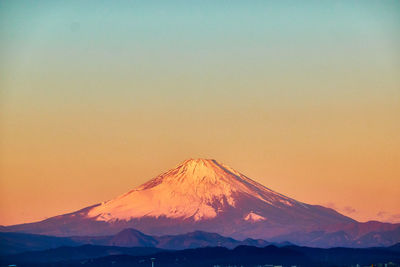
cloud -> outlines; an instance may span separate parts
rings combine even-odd
[[[342,209],[344,213],[351,214],[356,213],[357,211],[356,209],[350,206],[346,206]]]
[[[388,221],[394,223],[399,223],[400,221],[400,214],[393,214],[390,216]]]
[[[377,217],[381,218],[386,217],[386,216],[388,213],[384,211],[380,211],[377,213]]]
[[[396,214],[392,214],[388,212],[384,211],[380,211],[377,213],[377,217],[378,217],[383,221],[393,223],[400,223],[400,213]]]
[[[356,209],[350,206],[340,207],[338,207],[335,203],[331,202],[327,202],[329,203],[325,203],[324,206],[329,208],[333,209],[342,213],[351,214],[356,213],[357,211]]]

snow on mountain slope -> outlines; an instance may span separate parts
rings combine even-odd
[[[134,218],[149,217],[181,218],[183,219],[192,218],[196,221],[214,218],[228,207],[236,208],[239,195],[245,195],[258,199],[267,204],[278,207],[285,206],[301,205],[301,203],[273,191],[250,179],[233,169],[215,160],[207,159],[191,159],[185,161],[177,167],[157,177],[127,193],[91,209],[88,213],[88,217],[101,221],[129,220]],[[246,220],[258,221],[265,217],[254,214],[249,215]]]
[[[266,218],[257,214],[253,212],[250,212],[244,219],[247,221],[252,221],[254,222],[266,220]]]

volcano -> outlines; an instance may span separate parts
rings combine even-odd
[[[134,228],[150,235],[181,234],[199,230],[242,239],[247,238],[259,238],[276,241],[286,241],[309,245],[324,244],[337,245],[355,243],[367,234],[391,231],[400,231],[400,225],[376,222],[360,223],[329,208],[304,203],[278,193],[260,184],[228,166],[213,159],[189,159],[170,170],[126,193],[113,199],[83,209],[75,212],[50,218],[40,222],[3,227],[3,231],[15,231],[59,236],[88,235],[101,235],[114,234],[126,228]],[[380,234],[380,242],[386,242]]]
[[[238,223],[243,222],[248,223],[265,222],[282,224],[286,220],[315,217],[319,223],[335,223],[352,220],[331,210],[307,205],[273,191],[252,180],[235,170],[215,160],[197,159],[192,159],[184,162],[177,167],[157,177],[127,193],[93,208],[88,212],[87,217],[100,221],[112,222],[122,220],[126,221],[143,218],[162,218],[199,223],[228,217]]]

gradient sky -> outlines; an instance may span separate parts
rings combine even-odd
[[[361,221],[374,220],[400,222],[400,1],[256,1],[61,1],[10,1],[0,1],[0,224],[6,225],[34,221],[79,209],[114,197],[175,166],[187,158],[215,158],[274,190],[303,202],[328,206]]]

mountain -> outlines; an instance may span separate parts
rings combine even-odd
[[[395,251],[400,253],[400,243],[398,243],[392,246],[388,247],[390,250]]]
[[[303,203],[278,193],[252,180],[234,169],[215,160],[207,159],[190,159],[132,190],[111,200],[94,205],[75,212],[50,218],[40,222],[4,227],[2,231],[14,231],[61,236],[84,235],[107,235],[114,234],[127,228],[133,228],[150,235],[173,235],[196,231],[215,232],[219,234],[241,239],[250,238],[272,240],[279,242],[296,240],[299,245],[303,243],[334,246],[338,243],[352,244],[367,233],[376,232],[396,231],[400,225],[379,223],[364,225],[331,209],[320,206]],[[370,243],[366,244],[360,243],[356,246],[375,245]],[[313,239],[314,234],[319,232],[319,238]],[[387,241],[392,244],[400,240]]]
[[[263,247],[272,244],[264,240],[258,239],[248,239],[241,241],[232,238],[226,237],[220,235],[215,233],[211,233],[200,231],[196,231],[185,234],[179,235],[172,235],[162,236],[157,238],[158,242],[157,247],[161,248],[170,249],[183,249],[205,247],[215,247],[219,246],[229,248],[234,248],[240,245],[247,245],[252,246]]]
[[[44,250],[66,246],[70,247],[75,246],[87,245],[117,247],[153,247],[172,250],[205,247],[213,247],[220,246],[229,248],[233,248],[242,245],[261,247],[272,244],[268,242],[260,239],[248,239],[241,241],[229,237],[225,237],[218,234],[198,231],[179,235],[153,236],[146,235],[134,229],[126,229],[114,235],[106,236],[85,236],[57,237],[20,233],[15,233],[11,232],[0,233],[0,255],[14,254],[23,252]],[[286,243],[280,244],[278,243],[274,245],[283,246],[288,244]]]
[[[139,256],[150,255],[162,251],[161,249],[151,247],[127,247],[107,246],[85,245],[79,246],[64,246],[56,248],[48,249],[41,251],[30,251],[12,255],[4,255],[0,256],[0,262],[0,266],[4,266],[1,262],[7,262],[6,266],[13,263],[25,263],[28,267],[32,263],[44,263],[87,259],[93,259],[103,257],[110,255],[124,255]]]
[[[40,235],[22,233],[6,232],[0,234],[0,255],[8,254],[12,254],[19,253],[27,251],[42,250],[60,247],[61,246],[77,246],[82,244],[69,238],[56,237]]]
[[[400,266],[400,253],[390,248],[374,248],[364,249],[342,248],[324,249],[293,246],[280,247],[268,246],[261,248],[246,246],[241,246],[231,249],[220,247],[212,247],[182,250],[178,251],[164,251],[152,248],[131,248],[109,247],[85,245],[78,247],[64,247],[37,252],[30,252],[14,255],[0,257],[0,266],[7,266],[14,264],[31,267],[36,266],[69,266],[94,266],[98,267],[113,266],[117,267],[128,266],[151,266],[151,258],[155,258],[156,266],[190,266],[194,267],[213,266],[274,266],[278,265],[285,266],[307,266],[311,267],[324,266],[354,266],[358,265],[365,266]]]
[[[248,239],[241,241],[229,237],[225,237],[215,233],[210,233],[201,231],[197,231],[184,234],[176,235],[152,236],[146,235],[134,229],[126,229],[114,235],[101,237],[70,237],[71,240],[82,244],[87,244],[108,246],[131,247],[154,247],[166,249],[173,249],[175,250],[193,248],[206,247],[221,246],[229,248],[233,248],[240,245],[248,245],[261,247],[272,244],[264,240]]]
[[[157,241],[154,237],[146,235],[134,229],[126,229],[118,233],[109,240],[108,245],[127,247],[131,247],[135,246],[140,247],[154,247],[156,246],[158,242]]]

